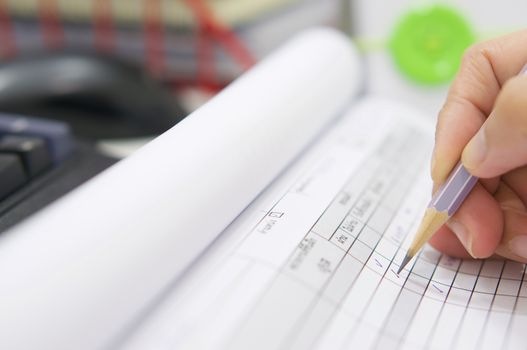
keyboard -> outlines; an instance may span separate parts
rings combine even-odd
[[[57,121],[10,114],[0,113],[0,232],[17,223],[50,203],[116,162],[116,159],[105,156],[99,153],[92,143],[80,140],[75,137],[67,123]]]

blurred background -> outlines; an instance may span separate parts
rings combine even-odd
[[[434,115],[440,107],[449,83],[456,71],[462,51],[473,42],[483,40],[516,30],[526,25],[527,2],[507,0],[482,2],[475,0],[426,1],[410,0],[111,0],[0,0],[0,57],[3,63],[44,52],[92,52],[136,64],[171,92],[185,113],[190,112],[295,33],[305,28],[316,25],[328,25],[343,29],[358,46],[363,55],[367,74],[365,91],[394,97],[418,106]]]
[[[507,0],[495,1],[459,0],[99,0],[0,0],[0,231],[18,222],[132,152],[179,121],[296,33],[308,27],[323,25],[339,28],[348,34],[363,56],[365,77],[363,91],[395,98],[425,111],[431,118],[435,118],[458,67],[463,51],[473,43],[517,30],[526,26],[527,2]]]

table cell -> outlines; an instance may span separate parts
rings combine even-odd
[[[382,256],[390,260],[392,260],[394,257],[397,251],[397,246],[394,245],[391,241],[386,239],[383,236],[374,250]]]
[[[439,262],[439,266],[443,267],[443,268],[455,271],[457,271],[462,261],[461,259],[456,258],[446,255],[442,255],[442,256]]]
[[[501,276],[503,278],[509,279],[520,280],[520,282],[523,278],[524,273],[525,269],[525,265],[521,263],[512,261],[511,260],[507,260]]]
[[[489,310],[492,304],[493,298],[494,296],[490,294],[483,293],[477,292],[473,292],[471,298],[469,302],[468,308],[470,309],[474,308],[484,310]]]
[[[422,295],[418,294],[406,289],[402,289],[385,324],[384,331],[387,334],[400,339],[402,338],[412,321],[414,315],[421,301]]]
[[[451,346],[458,328],[462,321],[465,310],[463,306],[448,304],[444,304],[440,315],[438,319],[434,330],[430,337],[429,344],[430,348],[439,349],[449,349]]]
[[[373,249],[375,248],[381,237],[381,235],[367,226],[361,231],[361,232],[358,238],[356,238],[365,244],[369,247]]]
[[[363,269],[350,291],[347,295],[341,307],[348,312],[356,316],[361,317],[371,298],[381,280],[381,276],[369,269]]]
[[[411,273],[407,279],[406,284],[405,282],[404,288],[413,292],[420,295],[420,296],[425,294],[424,293],[426,289],[429,282],[429,279],[421,277],[421,276]]]
[[[476,276],[477,275],[478,275],[481,268],[482,262],[481,260],[463,260],[459,269],[459,272]]]
[[[292,337],[282,344],[282,347],[290,350],[299,349],[299,350],[308,349],[314,344],[327,323],[329,322],[335,310],[335,305],[320,298],[309,312],[307,316],[301,319],[298,330],[294,331]]]
[[[484,350],[489,349],[487,350],[501,349],[504,343],[507,330],[511,316],[511,313],[514,301],[509,311],[505,312],[490,312],[486,321],[485,327],[479,338],[479,344],[477,345],[478,349]],[[493,311],[496,303],[502,304],[502,307],[511,303],[508,301],[503,301],[504,298],[510,298],[512,297],[496,296],[501,300],[499,301],[495,299],[493,305]]]
[[[370,325],[369,325],[364,322],[360,322],[357,328],[353,330],[353,332],[349,338],[346,344],[346,349],[371,349],[377,340],[379,336],[378,330]]]
[[[448,295],[446,302],[447,304],[451,304],[460,306],[464,308],[468,305],[472,292],[468,290],[452,287]]]
[[[355,238],[346,232],[340,229],[339,229],[333,235],[330,240],[331,242],[340,248],[344,251],[347,252],[351,246]]]
[[[374,294],[363,316],[363,321],[380,329],[384,323],[390,312],[400,292],[401,287],[386,279],[383,279]]]
[[[453,286],[457,288],[459,288],[464,289],[469,291],[473,290],[474,287],[476,283],[477,277],[476,275],[466,274],[467,273],[458,272],[455,278]]]
[[[323,292],[324,296],[336,303],[340,303],[348,291],[359,275],[364,265],[350,255],[346,255],[340,264],[338,268],[328,283]]]
[[[340,249],[333,244],[313,233],[309,233],[301,242],[284,268],[284,273],[299,279],[310,285],[317,290],[323,286],[337,267],[345,252]]]
[[[388,336],[382,336],[377,343],[374,348],[375,349],[381,350],[390,349],[396,349],[399,345],[401,341],[401,339],[396,339],[392,337]]]
[[[479,274],[480,276],[498,278],[501,276],[502,271],[504,267],[504,261],[502,260],[496,260],[488,259],[484,261],[483,265]]]
[[[412,274],[415,274],[424,278],[425,279],[430,280],[435,270],[436,265],[432,264],[425,260],[420,256],[416,259],[416,261],[412,269]]]
[[[441,312],[442,303],[432,299],[427,298],[423,298],[412,320],[407,333],[406,332],[405,338],[422,347],[428,346],[428,340],[430,335],[433,331],[437,318]]]
[[[367,192],[361,196],[353,207],[350,213],[363,222],[367,222],[371,215],[375,209],[379,200],[375,195],[369,192]]]
[[[321,350],[332,349],[339,349],[344,348],[348,345],[347,338],[349,331],[354,329],[357,327],[358,323],[356,318],[344,312],[337,311],[336,315],[332,318],[323,334],[318,338],[316,343],[312,348]]]
[[[348,233],[353,237],[357,237],[363,228],[365,224],[360,221],[352,215],[347,215],[340,226],[340,230],[341,229]]]
[[[515,298],[518,294],[520,289],[521,282],[518,280],[514,280],[503,278],[501,278],[498,285],[497,294],[502,295],[514,296]]]
[[[496,291],[499,280],[496,278],[491,278],[487,277],[479,276],[476,285],[474,289],[477,292],[487,293],[490,294],[494,294]]]
[[[390,261],[375,252],[373,252],[366,265],[369,268],[373,271],[381,275],[385,275],[386,271],[390,264]]]
[[[244,350],[253,348],[256,343],[261,349],[276,349],[281,345],[292,332],[294,327],[308,309],[316,296],[315,291],[305,287],[302,283],[281,274],[273,283],[261,299],[255,306],[246,320],[240,323],[239,329],[235,332],[233,337],[227,345],[228,349],[239,349]]]
[[[487,316],[488,311],[486,310],[474,309],[472,308],[467,310],[464,317],[453,346],[452,345],[451,349],[465,350],[470,349],[478,349],[477,344],[480,337],[476,335],[480,335],[484,327]]]
[[[365,264],[372,252],[374,250],[358,240],[357,239],[353,244],[348,253],[349,254],[364,264]]]
[[[387,228],[393,217],[394,212],[390,209],[384,206],[379,206],[366,225],[372,229],[382,235]]]
[[[340,192],[325,211],[319,219],[314,226],[312,230],[324,238],[328,239],[332,236],[339,226],[349,210],[353,204],[352,199],[347,192]]]
[[[432,277],[432,281],[436,282],[441,284],[450,286],[453,282],[456,274],[456,271],[444,267],[440,265],[438,265],[435,270],[434,274]]]
[[[527,280],[524,280],[521,285],[519,296],[523,297],[527,297]]]
[[[525,335],[527,328],[527,299],[521,298],[517,300],[516,307],[511,320],[509,328],[509,334],[505,340],[505,344],[504,348],[509,349],[525,349],[526,345],[525,341],[526,339]]]

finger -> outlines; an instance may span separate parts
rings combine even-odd
[[[445,224],[434,235],[429,242],[434,248],[450,256],[461,258],[469,258],[471,257],[457,237]]]
[[[527,205],[527,165],[517,169],[506,174],[502,177],[502,181],[506,183],[516,194],[522,201],[524,205]]]
[[[525,205],[512,189],[506,183],[501,183],[497,193],[496,197],[503,211],[504,219],[504,229],[502,241],[496,251],[500,255],[507,258],[525,263],[527,262],[527,213]]]
[[[485,258],[491,256],[496,249],[502,238],[503,224],[502,213],[497,201],[484,189],[482,185],[478,183],[457,212],[447,223],[448,228],[455,233],[457,237],[471,256],[475,258]]]
[[[500,182],[500,178],[498,177],[493,177],[495,178],[485,179],[481,179],[480,178],[479,183],[483,185],[483,186],[491,195],[495,193],[497,190]]]
[[[435,183],[443,183],[460,156],[463,149],[482,124],[491,111],[501,86],[510,78],[517,74],[527,60],[527,30],[526,30],[475,45],[468,49],[464,56],[458,74],[451,87],[445,104],[439,115],[436,131],[436,144],[432,164],[432,177]]]
[[[466,168],[474,175],[485,178],[500,175],[527,163],[527,76],[523,75],[509,80],[502,89],[497,99],[494,110],[478,132],[471,140],[463,152],[462,161]]]
[[[467,63],[462,64],[460,72],[451,86],[447,99],[439,114],[435,134],[435,145],[432,160],[432,178],[436,187],[444,182],[459,159],[463,149],[471,138],[480,128],[486,118],[486,113],[479,108],[483,108],[478,100],[494,101],[500,87],[493,77],[492,69],[488,63],[472,63],[481,66],[486,72],[476,78],[468,71]],[[489,86],[494,88],[485,90],[483,86]],[[467,95],[467,91],[472,91],[475,93]]]

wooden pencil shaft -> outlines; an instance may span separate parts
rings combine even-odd
[[[477,182],[478,178],[470,174],[460,162],[459,162],[449,176],[445,182],[434,195],[431,200],[426,211],[416,234],[406,254],[405,263],[408,263],[426,243],[437,231],[440,227],[448,221],[450,217],[454,215]],[[400,270],[404,269],[404,264],[401,264]]]

